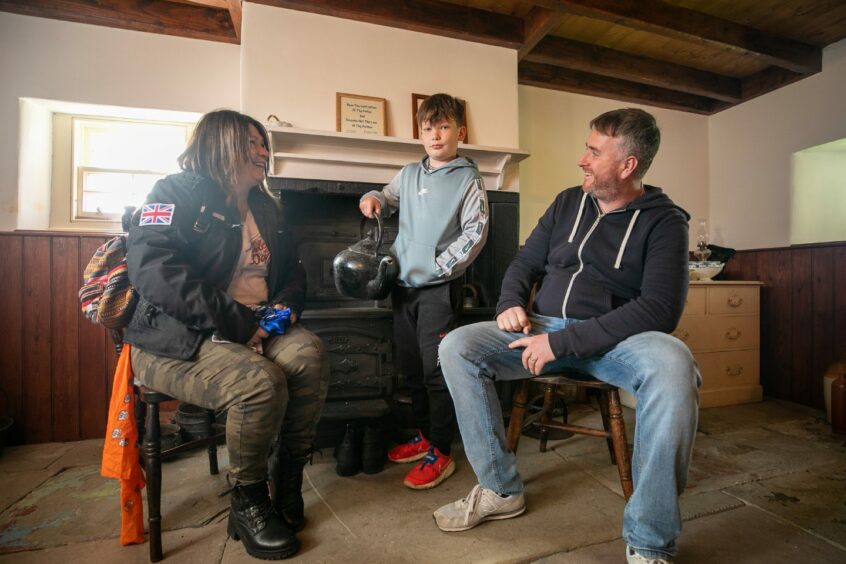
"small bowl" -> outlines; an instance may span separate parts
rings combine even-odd
[[[689,261],[689,272],[690,280],[706,281],[711,279],[722,271],[724,263],[716,261]]]

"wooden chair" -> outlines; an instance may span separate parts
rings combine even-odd
[[[204,436],[164,450],[161,449],[160,404],[175,399],[165,394],[136,384],[136,412],[139,436],[142,446],[140,450],[147,484],[147,501],[150,555],[150,562],[160,562],[163,557],[161,525],[161,499],[162,475],[161,466],[162,460],[202,445],[207,447],[210,474],[215,475],[219,473],[217,454],[217,441],[223,436],[223,432],[215,432],[213,425],[215,421],[215,411],[209,409],[205,410]]]
[[[516,453],[522,431],[527,401],[532,383],[536,382],[544,385],[544,401],[539,420],[535,423],[540,429],[540,452],[546,452],[548,430],[557,429],[572,433],[605,438],[607,443],[612,464],[616,464],[625,500],[629,499],[633,490],[630,453],[628,447],[622,409],[619,397],[618,388],[587,375],[575,372],[561,372],[542,375],[524,380],[513,396],[511,416],[507,433],[507,447]],[[557,387],[562,385],[570,385],[586,389],[588,396],[595,395],[602,415],[603,429],[588,427],[564,422],[553,421],[551,415]]]
[[[135,415],[138,438],[140,458],[139,462],[144,469],[147,491],[147,504],[150,556],[150,562],[160,562],[163,558],[161,534],[161,465],[162,461],[199,446],[207,446],[210,474],[215,475],[219,473],[217,454],[217,443],[224,435],[224,431],[216,432],[214,427],[215,419],[215,411],[210,409],[204,410],[205,417],[202,437],[193,439],[163,450],[161,446],[160,403],[176,400],[172,396],[145,387],[136,381],[134,385],[136,398]],[[123,335],[121,330],[111,330],[116,352],[119,357],[123,346]]]

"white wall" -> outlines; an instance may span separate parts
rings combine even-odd
[[[520,227],[520,241],[525,240],[557,193],[565,188],[581,184],[582,174],[576,163],[583,153],[591,119],[606,111],[623,107],[639,107],[655,115],[662,134],[662,139],[659,151],[644,179],[646,183],[662,187],[676,204],[686,209],[691,216],[691,225],[696,226],[698,218],[708,219],[708,117],[682,112],[527,86],[520,86],[520,147],[531,152],[532,156],[520,165],[521,218]],[[695,243],[695,229],[691,229],[691,244]]]
[[[299,128],[336,131],[336,92],[387,98],[387,135],[412,138],[412,93],[429,94],[445,92],[467,100],[471,144],[517,148],[518,140],[517,56],[514,50],[342,19],[253,4],[245,2],[243,6],[242,61],[242,99],[244,111],[263,121],[271,113]]]
[[[791,221],[791,244],[799,244],[846,240],[846,150],[833,148],[826,150],[825,147],[839,145],[846,146],[846,140],[840,143],[831,143],[822,147],[796,153],[793,160],[793,197]]]
[[[19,99],[24,97],[121,106],[204,112],[220,107],[240,108],[239,47],[235,45],[115,29],[4,13],[0,13],[0,122],[3,126],[0,136],[0,230],[16,229],[18,207]]]
[[[823,50],[823,72],[710,117],[710,211],[713,242],[738,249],[769,248],[790,245],[790,232],[792,192],[792,155],[797,151],[846,137],[846,39]],[[846,222],[846,208],[840,213]]]

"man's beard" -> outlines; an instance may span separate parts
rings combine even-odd
[[[598,200],[603,201],[610,200],[620,193],[620,191],[617,183],[612,180],[601,180],[594,176],[593,177],[593,184],[585,188],[588,193]]]

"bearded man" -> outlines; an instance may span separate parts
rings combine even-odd
[[[688,214],[672,202],[661,189],[642,183],[660,144],[660,131],[653,116],[643,110],[626,108],[605,113],[592,120],[584,154],[577,163],[584,173],[583,185],[560,191],[505,273],[495,320],[461,327],[446,335],[439,348],[442,369],[454,403],[465,451],[479,482],[468,496],[434,512],[435,523],[444,531],[464,531],[484,521],[516,517],[527,509],[514,454],[507,449],[502,415],[494,384],[496,380],[514,380],[565,370],[582,372],[632,393],[637,399],[633,465],[634,491],[624,510],[623,533],[629,563],[672,562],[682,525],[678,497],[684,489],[697,425],[700,375],[691,353],[683,343],[668,333],[675,329],[684,308],[688,284]]]

